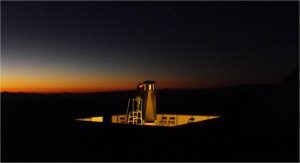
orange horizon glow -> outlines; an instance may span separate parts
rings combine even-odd
[[[89,88],[91,89],[81,88],[63,88],[59,89],[43,88],[32,89],[28,88],[18,89],[11,88],[13,89],[4,89],[2,87],[1,91],[3,94],[3,92],[16,93],[21,93],[19,92],[28,93],[85,93],[102,92],[106,92],[121,91],[125,91],[134,90],[132,89],[117,89],[111,88],[101,89],[97,89]]]
[[[82,93],[103,92],[124,91],[135,90],[139,83],[149,79],[154,79],[157,83],[157,89],[202,89],[215,87],[218,85],[222,85],[220,81],[215,83],[203,80],[201,84],[190,80],[186,81],[184,79],[180,79],[174,78],[170,76],[163,75],[156,79],[153,75],[137,76],[139,75],[133,76],[130,74],[121,74],[117,76],[115,75],[104,73],[100,74],[86,73],[71,72],[55,71],[43,71],[27,69],[22,70],[8,71],[7,72],[3,71],[1,75],[1,92],[8,92],[17,93],[21,92],[28,93]]]
[[[132,85],[122,85],[118,86],[114,85],[106,85],[102,87],[95,87],[91,86],[83,87],[78,86],[76,87],[57,87],[49,85],[47,88],[47,86],[41,87],[43,86],[37,87],[25,87],[27,86],[19,87],[15,87],[1,86],[1,92],[6,92],[17,93],[21,92],[28,93],[85,93],[100,92],[104,92],[123,91],[127,91],[136,90],[136,86],[138,85],[130,84]],[[167,87],[159,85],[157,88],[158,89],[192,89],[192,87],[170,87],[170,85]]]
[[[169,73],[160,72],[154,73],[153,72],[147,73],[134,73],[123,71],[116,72],[94,69],[92,68],[88,70],[82,68],[72,69],[74,68],[54,66],[50,67],[37,65],[28,65],[19,63],[21,65],[11,65],[3,66],[1,73],[1,92],[9,92],[40,93],[80,93],[103,92],[121,91],[136,90],[138,84],[146,80],[152,80],[156,81],[157,89],[199,89],[214,88],[226,85],[225,82],[217,78],[213,78],[204,76],[200,81],[195,79],[192,75],[190,78],[182,77],[180,74],[176,75]]]
[[[48,83],[42,82],[41,83],[35,82],[28,82],[24,81],[20,82],[3,82],[2,80],[1,87],[1,92],[6,92],[17,93],[21,92],[28,93],[84,93],[103,92],[126,91],[131,91],[136,90],[136,88],[141,81],[137,80],[136,82],[116,83],[118,82],[93,82],[93,83],[85,81],[75,82],[52,82]],[[213,85],[204,87],[204,86],[200,88],[194,85],[184,84],[185,83],[166,82],[162,81],[162,82],[157,83],[157,89],[200,89],[213,88]],[[81,86],[85,84],[87,86]]]
[[[124,91],[132,91],[136,90],[136,87],[134,86],[130,86],[132,87],[111,87],[101,88],[83,87],[75,87],[69,88],[71,87],[60,88],[46,87],[42,88],[42,87],[37,88],[27,87],[1,87],[1,92],[6,92],[17,93],[21,92],[28,93],[86,93],[101,92],[105,92]],[[163,88],[161,87],[157,89],[182,89],[180,88]]]

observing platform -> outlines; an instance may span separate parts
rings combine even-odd
[[[175,126],[184,125],[197,122],[204,121],[212,119],[218,118],[221,116],[213,115],[191,115],[173,114],[156,114],[156,116],[157,120],[155,122],[151,123],[143,123],[139,125],[156,126],[173,127]],[[131,124],[129,123],[128,123],[127,114],[122,114],[118,115],[113,115],[111,119],[112,124],[113,123],[120,124]]]
[[[157,119],[155,122],[151,123],[142,123],[138,125],[156,126],[171,127],[188,124],[192,123],[204,121],[221,117],[222,116],[212,115],[191,115],[173,114],[157,114],[156,113]],[[118,114],[120,115],[115,115],[111,116],[111,123],[118,124],[131,124],[129,123],[128,123],[127,114]],[[102,123],[103,121],[103,116],[98,116],[96,117],[92,117],[76,119],[78,121],[82,121],[93,122]]]
[[[96,117],[91,117],[85,118],[75,119],[78,121],[82,121],[95,122],[103,122],[103,116],[98,116]]]

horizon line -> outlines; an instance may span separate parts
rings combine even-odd
[[[100,93],[117,92],[135,91],[137,90],[135,89],[122,89],[118,90],[104,90],[86,91],[70,91],[72,90],[66,91],[11,91],[1,90],[1,93],[18,93],[35,94],[83,94],[96,93]],[[269,85],[271,86],[275,84],[239,84],[237,85],[232,85],[216,87],[198,88],[159,88],[156,90],[203,90],[220,89],[234,87],[242,86],[257,85]]]

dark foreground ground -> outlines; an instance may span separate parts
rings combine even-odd
[[[135,95],[135,92],[120,92],[85,94],[17,94],[1,93],[1,156],[2,161],[126,161],[273,161],[299,161],[299,72],[295,71],[278,85],[252,85],[210,90],[157,90],[157,97],[158,104],[157,108],[159,113],[206,114],[220,114],[222,118],[173,128],[114,125],[108,123],[110,115],[125,113],[128,98]],[[92,116],[103,115],[105,123],[101,124],[97,123],[77,122],[72,119]]]

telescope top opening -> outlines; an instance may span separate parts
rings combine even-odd
[[[157,82],[150,80],[146,80],[148,81],[144,81],[143,83],[144,87],[143,85],[144,90],[155,90],[155,83]]]

